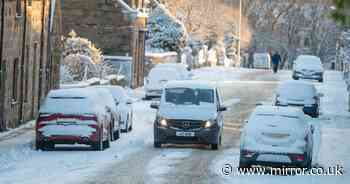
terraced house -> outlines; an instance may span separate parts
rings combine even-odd
[[[58,87],[59,67],[59,54],[58,50],[59,46],[61,25],[60,22],[60,0],[1,0],[0,3],[0,32],[0,46],[0,122],[0,132],[9,128],[13,128],[28,120],[33,119],[37,115],[40,103],[50,89]]]

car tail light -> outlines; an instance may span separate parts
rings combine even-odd
[[[84,114],[83,116],[79,116],[79,119],[82,120],[89,120],[96,121],[97,123],[98,119],[97,116],[93,114]]]
[[[242,155],[245,157],[249,157],[249,158],[254,156],[255,152],[254,151],[246,150],[242,150]]]
[[[295,154],[297,155],[293,155],[294,160],[299,161],[304,161],[305,158],[303,154]]]
[[[50,114],[46,113],[42,113],[40,114],[39,115],[39,116],[36,122],[36,130],[37,130],[45,126],[45,122],[51,121],[55,119],[57,119],[58,115],[59,114]]]

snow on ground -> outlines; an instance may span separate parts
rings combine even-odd
[[[190,156],[191,156],[192,150],[190,149],[168,149],[163,151],[162,151],[161,155],[154,157],[149,163],[147,167],[147,173],[150,177],[148,181],[150,183],[166,183],[168,182],[163,179],[165,178],[160,176],[165,175],[166,175],[170,173],[175,168],[177,164],[179,164],[186,158]]]
[[[241,76],[248,73],[252,73],[257,71],[258,70],[254,70],[242,68],[228,68],[220,66],[216,67],[206,67],[197,69],[193,71],[194,76],[199,80],[212,81],[235,81],[239,80]]]
[[[101,152],[87,150],[85,146],[77,147],[72,150],[71,146],[64,148],[60,147],[58,151],[50,151],[46,152],[34,150],[34,131],[30,130],[23,134],[11,139],[0,142],[0,183],[13,184],[25,184],[50,183],[54,184],[69,183],[75,183],[105,167],[109,164],[121,161],[127,156],[131,154],[142,150],[148,144],[153,141],[152,136],[148,135],[153,123],[155,112],[149,108],[150,103],[139,101],[134,104],[135,115],[134,118],[134,128],[132,132],[122,135],[121,139],[111,143],[111,148],[105,150]]]
[[[313,122],[320,128],[315,133],[314,158],[313,165],[325,168],[336,166],[338,165],[343,167],[344,171],[344,176],[288,176],[238,176],[233,173],[228,176],[222,175],[222,169],[226,164],[230,164],[233,169],[238,168],[239,158],[239,145],[234,148],[226,150],[215,158],[212,163],[211,171],[219,178],[218,183],[234,183],[249,184],[253,183],[268,184],[279,184],[282,180],[285,183],[313,184],[332,183],[348,183],[350,176],[350,146],[347,141],[350,139],[350,114],[347,110],[347,100],[348,96],[346,91],[345,84],[341,77],[341,73],[328,71],[325,73],[326,79],[324,84],[315,83],[319,91],[325,95],[322,99],[321,106],[323,115],[318,119]],[[292,73],[284,71],[279,74],[279,80],[289,80]]]

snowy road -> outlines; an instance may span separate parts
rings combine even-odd
[[[345,87],[339,73],[331,72],[326,73],[326,82],[322,84],[317,84],[317,88],[326,95],[322,102],[322,110],[323,114],[318,121],[322,131],[322,141],[319,157],[315,163],[325,167],[339,164],[343,166],[345,171],[345,176],[322,176],[317,177],[289,176],[222,176],[221,167],[227,163],[237,166],[239,154],[239,130],[244,120],[254,108],[256,103],[263,101],[268,104],[279,81],[290,79],[290,71],[277,75],[262,71],[232,70],[216,68],[217,69],[202,69],[195,72],[200,79],[213,81],[223,88],[226,103],[230,105],[230,109],[225,115],[225,124],[223,140],[223,145],[219,151],[212,151],[203,146],[184,146],[180,145],[170,146],[160,149],[153,148],[153,122],[155,115],[155,111],[149,108],[150,102],[138,101],[135,105],[135,127],[132,133],[123,134],[121,139],[113,143],[110,149],[100,152],[88,151],[82,147],[78,149],[63,148],[57,151],[39,152],[33,150],[34,131],[27,131],[21,135],[4,139],[0,136],[0,183],[12,184],[81,183],[103,183],[107,184],[118,183],[279,183],[283,181],[305,183],[346,183],[350,178],[350,174],[346,171],[350,171],[350,145],[346,142],[350,135],[350,116],[346,109]],[[141,97],[141,93],[136,96]]]

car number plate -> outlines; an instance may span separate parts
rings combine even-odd
[[[195,133],[193,132],[176,132],[176,136],[183,137],[194,137],[195,135]]]

